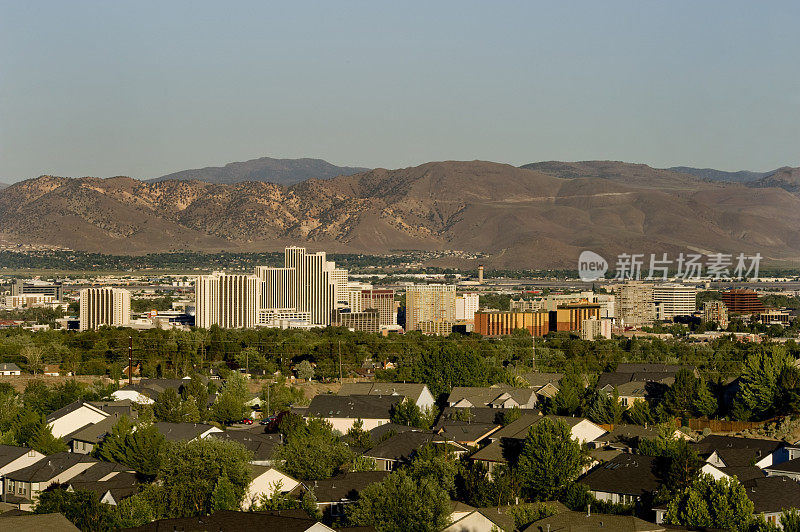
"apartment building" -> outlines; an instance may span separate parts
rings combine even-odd
[[[128,326],[130,322],[130,293],[126,289],[107,287],[97,287],[82,289],[79,294],[80,300],[79,329],[84,330],[95,329],[101,326]]]
[[[479,310],[479,295],[476,293],[465,293],[456,297],[456,301],[455,314],[456,320],[461,320],[470,321],[474,320],[474,314]]]
[[[213,325],[225,328],[251,328],[256,326],[262,295],[261,291],[262,285],[261,280],[256,275],[240,274],[227,274],[223,272],[215,272],[209,275],[198,276],[195,283],[196,313],[195,323],[199,327],[209,328]]]
[[[656,309],[656,320],[671,320],[678,316],[691,316],[697,309],[696,302],[697,292],[697,288],[693,286],[676,283],[666,283],[653,286],[653,298]]]
[[[656,318],[656,312],[653,291],[653,285],[639,281],[629,281],[615,287],[615,308],[617,321],[623,326],[636,328],[652,325]]]
[[[451,328],[456,318],[456,289],[454,285],[432,284],[430,285],[418,285],[408,287],[406,293],[406,330],[422,330],[421,324],[426,323],[425,328],[433,334],[440,334],[432,330],[444,330],[440,327],[435,324],[449,324]]]
[[[719,300],[711,301],[704,302],[702,307],[703,315],[703,321],[707,323],[717,323],[720,328],[727,328],[729,321],[727,309],[725,303]]]

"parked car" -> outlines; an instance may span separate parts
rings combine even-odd
[[[245,418],[239,423],[247,425],[251,425],[253,424],[253,420],[249,418]]]

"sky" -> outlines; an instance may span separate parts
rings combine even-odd
[[[563,1],[310,2],[100,1],[0,1],[0,182],[8,183],[41,175],[153,178],[175,171],[263,157],[316,157],[341,165],[400,168],[437,160],[489,160],[517,165],[544,160],[621,160],[665,167],[678,165],[760,171],[800,164],[800,1]]]

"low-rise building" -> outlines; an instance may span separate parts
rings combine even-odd
[[[370,430],[380,425],[390,422],[392,410],[397,405],[406,399],[401,395],[388,396],[356,395],[341,396],[322,394],[314,397],[306,411],[307,415],[320,418],[329,422],[335,430],[345,433],[360,419],[363,423],[364,430]]]

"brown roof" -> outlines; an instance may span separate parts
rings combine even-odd
[[[558,532],[562,531],[589,532],[658,532],[666,530],[664,526],[649,522],[632,516],[590,513],[584,512],[565,511],[532,523],[522,530],[526,532]]]
[[[2,517],[0,528],[17,532],[79,532],[79,529],[73,524],[61,513],[51,513],[47,514],[36,514],[17,516]]]

